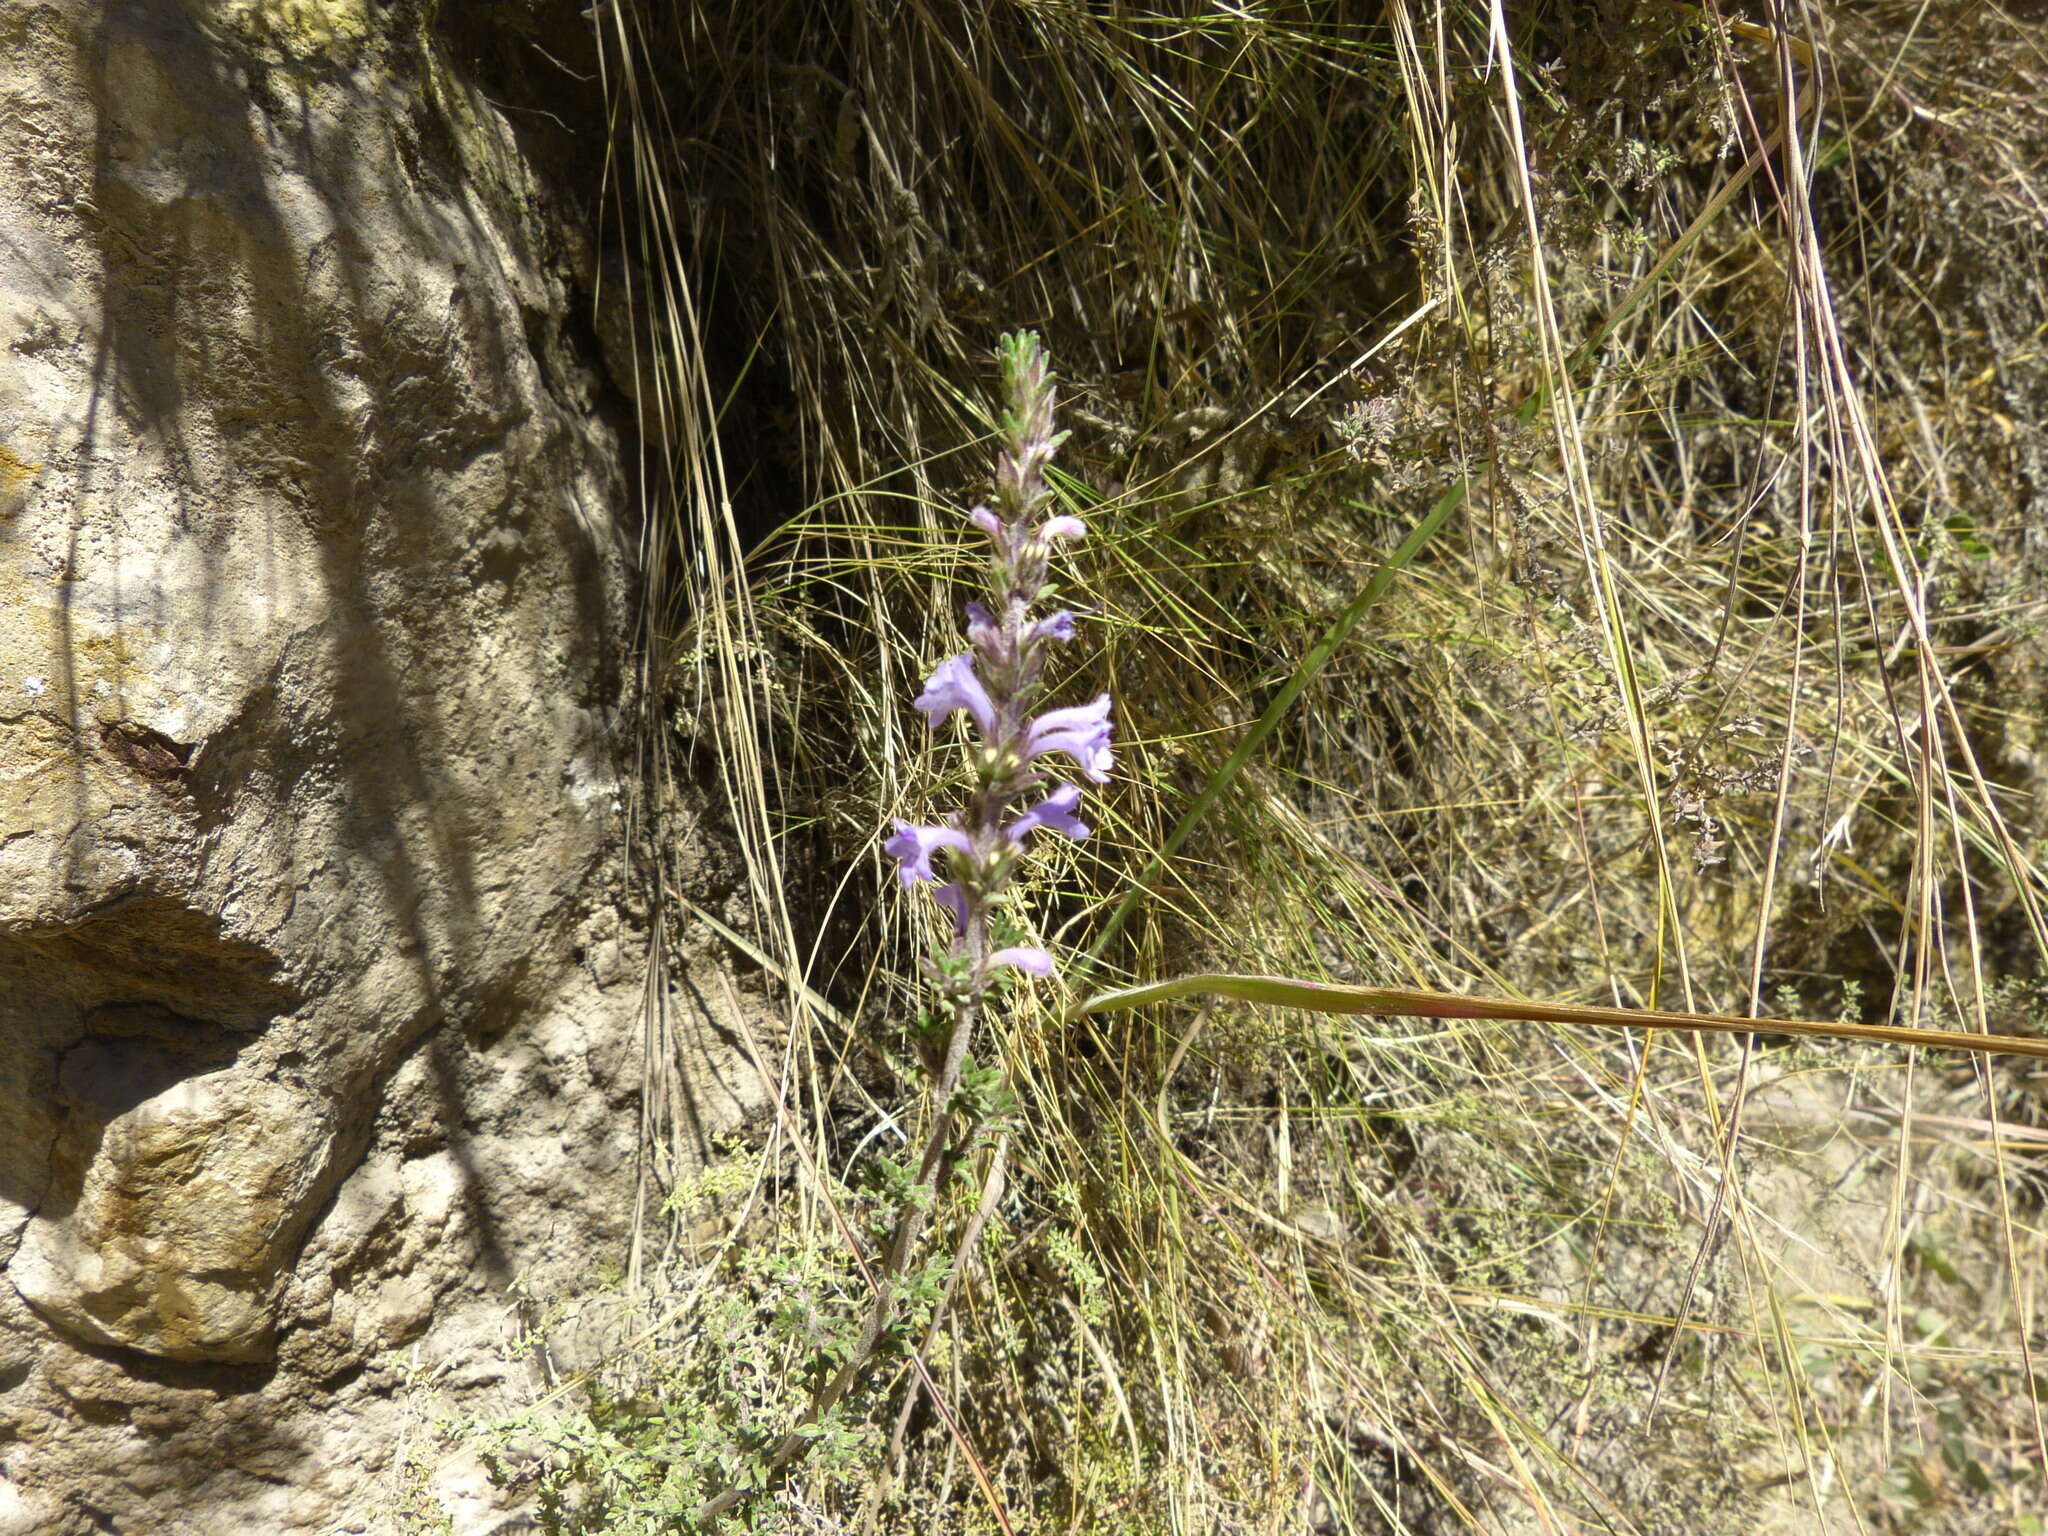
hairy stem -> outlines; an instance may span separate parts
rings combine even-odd
[[[960,1002],[935,1087],[935,1113],[909,1199],[895,1227],[887,1253],[874,1275],[875,1295],[857,1339],[838,1371],[818,1390],[791,1430],[766,1453],[763,1463],[771,1481],[802,1459],[817,1438],[809,1432],[857,1383],[880,1346],[895,1313],[897,1283],[909,1273],[939,1193],[965,1147],[971,1146],[981,1124],[977,1118],[956,1141],[956,1116],[952,1108],[979,1011],[979,998],[971,997]],[[707,1527],[759,1490],[728,1488],[698,1507],[695,1523]]]

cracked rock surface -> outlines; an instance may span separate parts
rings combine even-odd
[[[621,888],[620,679],[630,617],[626,480],[585,318],[593,256],[513,128],[411,7],[332,0],[30,0],[0,16],[0,734],[0,1533],[381,1530],[410,1429],[403,1384],[424,1369],[459,1387],[517,1397],[523,1382],[497,1359],[511,1331],[508,1283],[573,1284],[620,1241],[632,1209],[639,972],[616,962],[645,943]],[[510,1514],[465,1486],[447,1497],[459,1530],[494,1530]],[[700,1096],[709,1128],[740,1113],[735,1089]]]

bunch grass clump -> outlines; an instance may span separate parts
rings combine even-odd
[[[785,1180],[755,1220],[844,1264],[854,1246],[801,1166],[838,1170],[943,1111],[918,1060],[918,962],[952,918],[899,896],[889,826],[939,826],[952,769],[902,702],[962,640],[955,616],[977,581],[950,510],[985,493],[987,355],[999,332],[1035,326],[1069,382],[1055,498],[1092,533],[1062,600],[1096,619],[1073,696],[1118,689],[1117,779],[1090,803],[1094,834],[1031,868],[1035,937],[1080,988],[1210,969],[1724,1013],[2040,1033],[2048,808],[2041,488],[2048,458],[2038,177],[2048,153],[2041,24],[1990,6],[1877,4],[1739,19],[1684,5],[1254,5],[1200,14],[1076,5],[608,8],[605,14],[663,410],[649,415],[655,604],[648,693],[675,706],[650,754],[726,789],[756,898],[751,950],[792,1000],[768,1150]],[[992,1007],[981,1034],[1022,1110],[930,1218],[960,1240],[953,1303],[872,1398],[887,1435],[750,1517],[798,1529],[1271,1530],[2020,1530],[2042,1507],[2040,1089],[2024,1068],[1830,1047],[1419,1021],[1374,1024],[1227,1001],[1065,1021],[1055,989]],[[729,457],[737,445],[799,477],[801,510],[753,496]],[[680,1116],[649,1118],[655,1184],[689,1165]],[[640,1283],[691,1286],[698,1261],[647,1262]]]

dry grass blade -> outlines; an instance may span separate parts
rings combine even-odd
[[[1215,996],[1268,1006],[1298,1008],[1343,1015],[1517,1021],[1688,1033],[1791,1036],[1864,1042],[1905,1049],[1928,1049],[1990,1055],[2016,1055],[2048,1060],[2048,1040],[1961,1031],[1945,1031],[1843,1022],[1822,1022],[1485,998],[1421,990],[1342,986],[1267,976],[1204,973],[1097,994],[1067,1010],[1069,1020],[1104,1012],[1125,1011],[1185,997]]]

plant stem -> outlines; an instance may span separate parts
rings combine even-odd
[[[765,1485],[803,1458],[818,1437],[808,1432],[852,1390],[877,1350],[895,1314],[897,1284],[910,1270],[937,1198],[959,1156],[959,1149],[971,1145],[982,1124],[979,1118],[965,1127],[967,1134],[956,1141],[953,1104],[979,1012],[979,996],[970,996],[959,1001],[946,1053],[936,1080],[934,1117],[908,1201],[897,1222],[887,1254],[874,1275],[875,1295],[858,1337],[838,1371],[818,1390],[791,1430],[764,1455]],[[697,1509],[694,1523],[705,1528],[761,1490],[731,1487],[708,1500]]]

